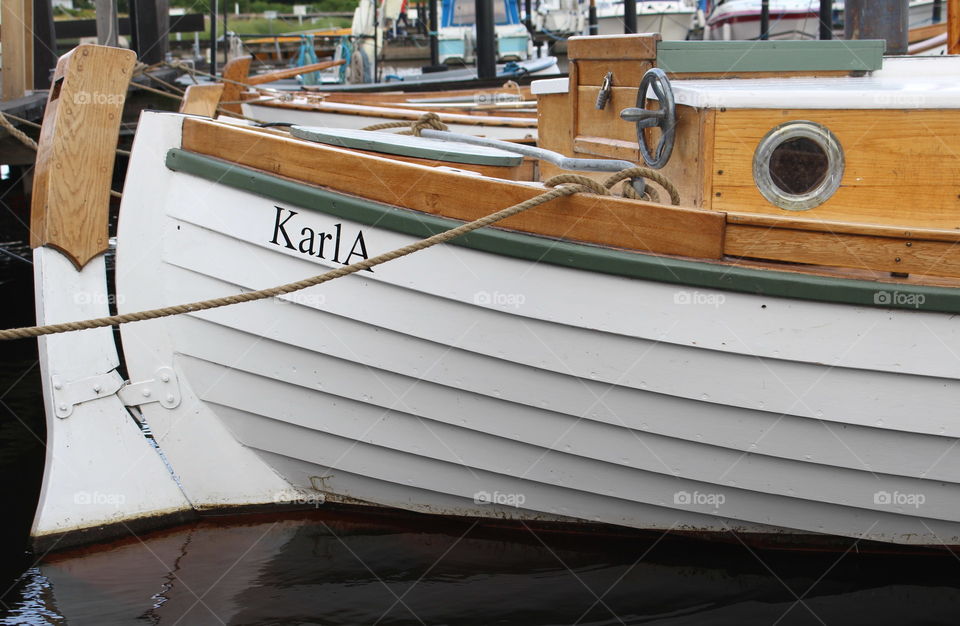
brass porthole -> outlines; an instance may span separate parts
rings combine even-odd
[[[779,125],[770,131],[760,142],[754,154],[753,165],[754,180],[760,192],[768,201],[785,210],[802,211],[816,207],[828,200],[839,188],[844,169],[844,155],[838,140],[826,127],[810,121],[798,120]]]

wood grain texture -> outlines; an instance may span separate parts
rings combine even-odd
[[[825,203],[804,213],[809,219],[949,230],[960,228],[960,141],[960,117],[953,111],[929,110],[770,110],[719,110],[716,115],[713,179],[713,208],[725,211],[781,215],[787,213],[761,196],[754,183],[752,169],[754,152],[762,137],[777,125],[793,120],[808,120],[822,124],[836,135],[844,151],[845,167],[840,189]]]
[[[615,87],[630,87],[637,88],[644,74],[655,65],[655,59],[641,59],[637,60],[580,60],[575,62],[580,73],[579,86],[591,86],[600,87],[607,72],[613,72],[613,78],[612,82]]]
[[[4,101],[24,96],[27,91],[33,88],[33,55],[32,0],[3,0],[0,4],[0,38],[3,42],[2,69],[2,95]]]
[[[238,114],[242,113],[240,101],[244,99],[243,95],[252,59],[249,55],[230,60],[224,67],[222,74],[224,81],[224,89],[221,98],[223,110]]]
[[[576,92],[572,87],[567,93],[538,95],[538,129],[548,130],[541,137],[538,133],[538,146],[571,157],[574,153],[573,138],[575,123],[575,115],[574,98],[570,95]],[[564,172],[548,162],[541,162],[540,167],[540,175],[542,181]],[[570,63],[569,80],[571,86],[576,85],[578,78],[579,69],[576,63]]]
[[[288,139],[198,119],[184,121],[183,148],[192,151],[308,183],[394,205],[462,220],[474,219],[540,194],[544,189],[488,178],[461,174],[363,154],[353,151]],[[523,213],[503,222],[503,227],[525,232],[621,248],[712,259],[721,258],[725,218],[722,214],[608,197],[578,194]]]
[[[960,53],[960,0],[947,0],[948,29],[948,45],[947,50],[949,54],[956,54]]]
[[[681,198],[681,205],[702,208],[711,208],[711,171],[714,112],[678,105],[674,150],[670,159],[661,171],[679,190]],[[638,148],[635,124],[620,120],[619,111],[635,104],[637,88],[614,88],[611,100],[603,111],[599,111],[590,105],[595,99],[598,88],[581,86],[578,92],[582,114],[579,127],[586,130],[574,138],[574,152],[576,156],[595,156],[629,160],[643,166],[645,164]],[[657,131],[648,133],[648,145],[654,149],[661,133]],[[655,103],[649,103],[652,109]]]
[[[658,32],[644,34],[626,34],[591,36],[576,36],[568,39],[568,57],[571,61],[585,59],[626,59],[630,60],[655,59],[657,54],[657,43],[661,38]]]
[[[880,237],[836,232],[822,232],[730,224],[726,230],[725,254],[732,256],[866,270],[953,277],[960,277],[960,247],[952,242]]]
[[[218,105],[221,100],[224,89],[224,85],[220,83],[210,83],[212,84],[194,85],[187,87],[180,109],[181,113],[214,118],[216,116]]]
[[[34,179],[31,224],[31,246],[35,248],[46,245],[58,249],[80,269],[90,260],[108,249],[109,196],[116,146],[124,99],[136,58],[132,51],[93,45],[81,45],[59,59],[41,130]]]
[[[912,44],[921,41],[946,33],[948,29],[948,22],[942,22],[935,24],[931,24],[910,29],[908,33],[908,43]]]

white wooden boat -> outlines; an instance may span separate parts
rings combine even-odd
[[[720,0],[715,3],[706,20],[705,39],[724,40],[750,40],[759,38],[761,27],[761,0]],[[769,39],[817,39],[819,35],[819,0],[769,0]]]
[[[705,38],[717,40],[747,40],[758,39],[760,35],[761,0],[720,0],[714,4],[707,18]],[[819,35],[819,0],[769,0],[770,39],[817,39]],[[914,29],[934,24],[934,0],[909,0],[908,27]],[[838,0],[833,3],[833,15],[828,19],[842,24],[844,13],[844,0]],[[942,6],[941,20],[946,20],[946,4]],[[842,28],[838,35],[843,36]]]
[[[680,206],[579,192],[458,240],[288,296],[121,326],[40,338],[40,354],[48,421],[48,460],[33,535],[38,546],[62,546],[198,513],[296,503],[372,507],[486,519],[550,522],[574,529],[594,523],[790,547],[923,547],[960,546],[960,424],[955,409],[960,388],[960,260],[957,156],[949,148],[960,133],[956,57],[879,60],[883,42],[750,42],[733,72],[714,44],[634,36],[571,38],[571,79],[538,83],[542,147],[565,154],[652,162],[678,186]],[[266,130],[169,113],[143,113],[129,166],[117,235],[115,293],[108,292],[106,191],[112,147],[83,133],[92,127],[101,138],[116,128],[116,102],[76,107],[77,90],[112,92],[124,53],[85,45],[63,59],[43,130],[32,227],[40,324],[106,315],[114,301],[121,314],[235,294],[301,279],[382,253],[542,193],[558,167],[441,141],[435,130],[402,140],[330,129]],[[654,149],[621,114],[672,129]],[[661,114],[644,97],[658,93]]]
[[[637,32],[646,33],[659,33],[664,40],[684,40],[692,26],[696,10],[696,2],[692,0],[638,0],[636,4],[637,12]],[[597,0],[597,22],[599,35],[615,35],[624,33],[624,2],[615,0]]]

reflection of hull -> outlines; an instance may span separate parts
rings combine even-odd
[[[634,540],[565,542],[538,530],[494,537],[478,528],[468,533],[465,525],[442,532],[425,532],[422,522],[401,526],[379,519],[376,526],[339,521],[336,515],[321,514],[241,524],[203,523],[92,551],[65,554],[42,564],[21,589],[7,595],[5,604],[22,615],[45,615],[50,623],[91,624],[131,623],[148,619],[153,623],[293,624],[302,622],[360,624],[416,618],[426,624],[512,623],[522,614],[525,623],[574,623],[593,607],[590,616],[607,616],[611,610],[631,624],[630,616],[666,615],[676,624],[774,623],[792,610],[809,611],[827,623],[848,622],[852,606],[863,623],[950,623],[960,597],[931,571],[898,571],[892,582],[889,569],[864,567],[860,561],[843,560],[839,565],[810,558],[792,563],[784,582],[769,576],[747,553],[660,546],[648,554],[648,542]],[[782,586],[808,591],[801,610]],[[602,607],[586,589],[602,595]],[[832,564],[828,578],[819,576]]]
[[[637,33],[644,33],[659,32],[663,40],[685,40],[692,23],[694,12],[689,10],[680,10],[673,12],[640,12],[644,9],[642,3],[638,2]],[[624,27],[622,5],[620,5],[620,12],[616,14],[604,15],[598,15],[598,35],[624,34]]]

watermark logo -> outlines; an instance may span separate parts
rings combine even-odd
[[[926,298],[924,294],[905,293],[897,291],[892,292],[884,291],[878,291],[874,293],[874,303],[880,305],[910,306],[914,308],[920,308],[925,302]]]
[[[674,293],[674,303],[678,305],[689,305],[712,306],[717,309],[725,302],[726,298],[723,294],[705,293],[694,291],[688,291],[685,290]]]
[[[516,94],[512,94],[493,92],[481,92],[474,95],[473,99],[475,105],[488,105],[504,103],[514,103],[520,101],[520,97]]]
[[[75,505],[109,505],[118,508],[125,503],[125,495],[118,493],[103,493],[96,491],[91,492],[87,491],[79,491],[74,494],[73,500]]]
[[[301,493],[279,492],[274,495],[273,502],[276,504],[295,506],[310,506],[317,508],[325,503],[326,499],[324,493]]]
[[[696,491],[692,493],[687,491],[679,491],[674,493],[674,504],[681,505],[693,505],[718,507],[724,504],[726,498],[724,494],[720,493],[703,493]]]
[[[100,292],[89,292],[82,291],[74,293],[73,298],[74,304],[79,305],[101,304],[120,305],[125,304],[125,296],[121,294],[107,294]]]
[[[924,504],[926,499],[924,494],[918,493],[902,493],[898,491],[891,492],[883,491],[874,492],[874,503],[878,505],[889,506],[912,506],[917,509]]]
[[[125,101],[125,94],[108,94],[97,92],[89,92],[80,90],[74,94],[74,104],[79,105],[86,105],[90,104],[101,105],[123,105]]]
[[[296,304],[314,308],[321,308],[326,302],[326,298],[324,294],[318,293],[306,293],[297,291],[287,294],[275,299],[278,303],[285,304]]]
[[[890,91],[872,96],[873,103],[879,106],[893,108],[921,108],[927,103],[927,97],[921,94],[898,91]]]
[[[480,491],[474,494],[474,502],[477,504],[496,504],[518,508],[523,505],[526,499],[525,495],[517,493],[503,493],[496,491],[492,493],[485,491]]]
[[[474,294],[473,298],[474,304],[502,308],[511,308],[518,309],[525,303],[526,299],[523,294],[513,293],[508,293],[480,291]]]

